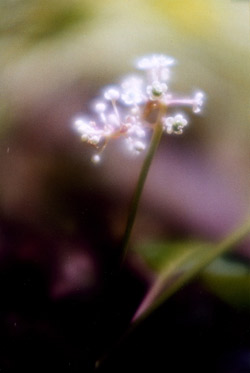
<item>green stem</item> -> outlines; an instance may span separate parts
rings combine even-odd
[[[218,257],[226,253],[241,242],[245,238],[250,234],[250,216],[245,223],[224,239],[219,243],[210,249],[204,254],[202,259],[197,261],[191,269],[185,272],[176,280],[166,290],[157,300],[154,304],[150,307],[139,317],[130,326],[124,334],[113,348],[99,360],[96,363],[96,368],[98,368],[104,364],[104,363],[119,347],[142,322],[160,306],[172,295],[182,287],[184,286],[195,277],[208,265],[214,260]]]
[[[128,216],[126,227],[121,246],[122,258],[122,263],[124,262],[127,254],[128,249],[128,245],[130,237],[133,227],[140,199],[142,192],[148,173],[152,160],[157,149],[163,132],[162,126],[159,119],[155,126],[149,149],[144,161],[139,177],[133,198]],[[159,118],[162,116],[159,114]]]

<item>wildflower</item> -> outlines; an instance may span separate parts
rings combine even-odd
[[[136,68],[144,73],[144,76],[138,75],[131,75],[124,78],[121,82],[119,86],[108,86],[103,92],[102,98],[95,102],[93,109],[95,113],[95,119],[89,119],[84,117],[76,119],[74,123],[77,130],[81,135],[82,140],[95,147],[99,151],[92,158],[93,163],[99,163],[101,159],[101,154],[110,140],[119,138],[123,139],[128,151],[134,154],[139,154],[147,148],[148,140],[154,126],[155,117],[157,117],[157,122],[161,124],[165,133],[169,134],[182,134],[184,129],[188,123],[187,119],[181,114],[177,113],[172,116],[166,116],[165,113],[169,107],[183,107],[187,106],[191,107],[194,113],[200,113],[204,99],[204,94],[201,92],[196,92],[193,97],[178,97],[169,92],[167,82],[170,76],[170,67],[176,62],[173,58],[160,54],[152,54],[154,55],[144,56],[136,61]],[[163,113],[159,119],[159,112]]]
[[[171,133],[177,134],[181,134],[183,133],[183,129],[188,123],[186,119],[180,114],[179,114],[174,117],[164,117],[162,120],[163,129],[169,134],[173,134]]]
[[[146,98],[143,91],[143,80],[135,76],[130,76],[123,80],[121,84],[122,91],[121,98],[122,102],[127,105],[137,105],[141,104],[146,101],[145,100]]]
[[[98,154],[94,154],[96,155],[93,155],[91,159],[93,163],[99,163],[101,159],[100,155]]]
[[[149,70],[157,68],[165,68],[165,67],[173,65],[175,62],[175,60],[171,57],[159,54],[152,54],[154,55],[145,56],[138,59],[136,65],[137,68],[143,70]]]
[[[167,90],[167,85],[158,81],[153,81],[152,84],[147,86],[147,93],[149,97],[151,100],[155,100],[161,97],[162,97]]]
[[[118,100],[118,99],[120,95],[118,90],[114,88],[109,88],[104,92],[104,96],[106,100],[114,101]]]
[[[195,95],[194,99],[193,100],[193,112],[195,113],[199,113],[201,110],[201,108],[203,104],[204,98],[204,94],[201,92],[197,92]]]

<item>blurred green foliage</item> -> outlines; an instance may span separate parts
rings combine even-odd
[[[135,252],[141,256],[145,262],[157,275],[156,280],[149,292],[154,294],[150,302],[150,306],[163,296],[164,292],[168,292],[171,287],[175,288],[175,284],[185,272],[191,271],[196,262],[202,261],[203,255],[212,247],[207,243],[196,242],[189,241],[185,242],[177,241],[169,242],[152,242],[136,247]],[[237,307],[250,308],[250,265],[246,263],[239,263],[231,259],[221,258],[217,258],[214,262],[209,265],[199,276],[202,283],[209,291],[231,305]]]
[[[66,30],[76,22],[82,22],[89,17],[89,8],[80,1],[73,0],[69,2],[64,0],[48,0],[42,1],[33,0],[11,1],[6,1],[0,2],[0,12],[1,16],[0,21],[0,32],[2,36],[7,35],[13,35],[27,37],[34,43],[40,39],[52,37]]]
[[[202,281],[205,285],[209,291],[216,295],[224,301],[231,305],[245,309],[250,309],[250,264],[242,263],[238,263],[234,261],[230,260],[224,260],[219,258],[213,263],[202,273],[201,277]]]
[[[198,250],[204,247],[205,244],[201,242],[189,241],[185,242],[181,241],[177,241],[161,242],[157,241],[146,243],[135,248],[135,250],[138,254],[142,256],[144,260],[151,269],[158,273],[162,272],[167,266],[171,265],[171,262],[175,262],[179,258],[186,255],[187,253],[191,255],[195,253],[197,249]]]

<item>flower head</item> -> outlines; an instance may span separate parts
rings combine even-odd
[[[154,55],[145,56],[137,60],[136,64],[136,68],[144,72],[144,76],[138,75],[131,75],[124,78],[121,82],[119,86],[110,86],[103,90],[102,98],[95,102],[93,109],[95,113],[95,119],[90,119],[83,117],[76,119],[74,123],[77,130],[81,135],[82,140],[97,148],[98,152],[93,155],[92,160],[95,163],[99,163],[101,159],[101,154],[110,140],[119,138],[123,139],[127,149],[134,154],[138,154],[146,149],[150,133],[154,127],[154,117],[155,111],[163,113],[156,121],[161,123],[163,130],[168,134],[182,134],[184,129],[188,123],[187,119],[181,114],[176,113],[172,116],[165,116],[169,107],[182,106],[190,106],[194,113],[200,113],[204,99],[204,94],[201,92],[196,92],[193,97],[175,97],[168,89],[166,82],[169,78],[170,74],[169,68],[176,62],[173,58],[160,54],[152,54]]]
[[[110,87],[106,89],[104,93],[104,98],[109,101],[115,101],[119,99],[120,95],[119,90],[114,87]]]
[[[141,104],[146,101],[145,100],[145,95],[143,89],[143,80],[140,78],[136,76],[130,76],[126,78],[121,82],[121,87],[122,91],[121,98],[122,102],[127,105],[137,105]]]
[[[141,70],[149,70],[154,69],[165,68],[169,66],[172,66],[175,62],[175,60],[171,57],[166,56],[161,54],[152,54],[154,55],[144,56],[138,59],[136,63],[136,67]]]
[[[164,131],[165,131],[169,134],[182,134],[183,132],[183,128],[187,126],[188,122],[184,117],[183,115],[179,114],[172,117],[166,117],[162,118],[162,123]]]
[[[195,113],[199,113],[201,110],[202,106],[204,102],[204,94],[201,92],[197,92],[194,97],[193,102],[193,112]]]
[[[147,93],[150,99],[152,100],[156,100],[163,96],[166,93],[167,89],[167,85],[166,84],[159,81],[153,81],[152,84],[147,86]]]

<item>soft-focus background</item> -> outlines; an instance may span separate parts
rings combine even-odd
[[[143,158],[127,158],[114,142],[108,146],[101,166],[94,166],[89,160],[93,150],[80,140],[72,125],[73,118],[80,113],[90,113],[90,103],[104,85],[117,82],[121,76],[133,70],[133,62],[136,57],[151,53],[164,53],[177,59],[178,63],[173,69],[171,87],[174,92],[188,94],[200,89],[207,93],[203,115],[195,116],[187,110],[191,125],[182,137],[164,137],[152,165],[144,192],[131,242],[131,248],[157,243],[191,240],[218,241],[245,218],[250,206],[250,102],[249,1],[203,0],[0,0],[0,311],[0,372],[40,372],[56,370],[60,372],[91,372],[95,359],[123,332],[145,293],[154,273],[139,250],[133,249],[118,282],[116,277],[117,249],[124,227],[129,203]],[[147,366],[153,371],[181,371],[190,367],[191,371],[237,373],[250,371],[250,278],[244,282],[245,291],[239,302],[232,294],[227,297],[211,274],[211,280],[195,282],[177,294],[117,350],[104,369],[111,372],[143,371]],[[237,249],[232,261],[249,269],[250,240]],[[229,269],[227,273],[232,289],[235,283]],[[234,295],[242,291],[235,287]]]

